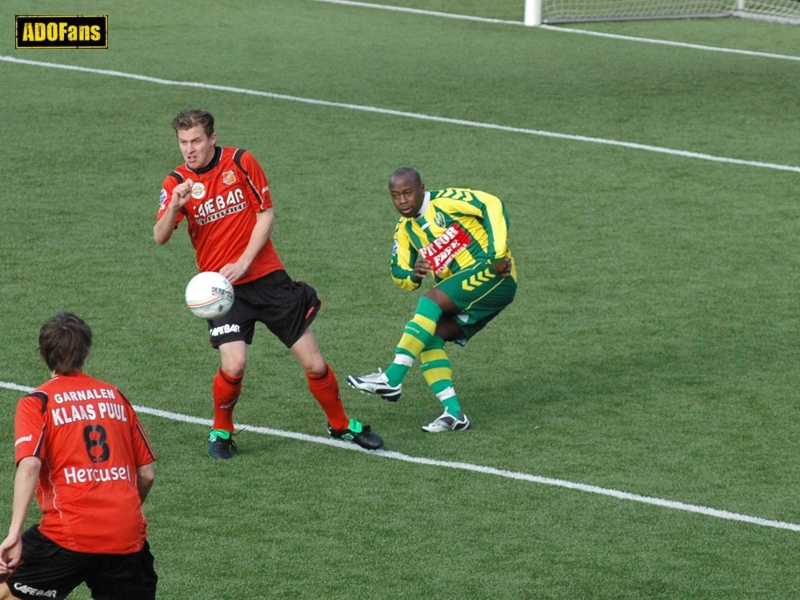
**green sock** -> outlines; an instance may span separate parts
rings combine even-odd
[[[437,323],[442,313],[441,308],[432,300],[424,296],[419,299],[417,308],[413,317],[405,326],[404,332],[396,349],[396,355],[394,361],[385,371],[389,384],[394,386],[401,384],[416,358],[434,335]]]
[[[462,410],[459,402],[457,398],[454,396],[441,402],[447,412],[451,415],[457,418],[461,417]]]
[[[444,349],[445,341],[440,337],[434,335],[420,354],[421,363],[420,369],[430,388],[441,402],[445,410],[454,417],[459,418],[461,411],[461,407],[455,392],[452,381],[451,363]]]

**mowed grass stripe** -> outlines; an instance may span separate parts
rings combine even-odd
[[[506,25],[524,25],[524,22],[520,21],[497,19],[437,11],[371,3],[362,2],[358,2],[350,0],[314,0],[319,2],[366,8],[372,8],[430,16],[454,19]]]
[[[757,57],[796,61],[800,62],[800,57],[796,56],[703,45],[690,43],[622,35],[560,26],[546,25],[542,24],[537,28],[562,33],[574,33],[619,40],[672,46],[704,51],[709,51],[736,54]],[[361,2],[350,0],[314,0],[318,2],[358,7],[373,8],[438,17],[507,25],[524,25],[523,21],[515,21],[490,18],[395,6]]]
[[[245,431],[336,447],[341,449],[371,454],[383,458],[398,460],[409,463],[430,466],[449,468],[558,487],[605,496],[728,520],[753,524],[761,526],[800,532],[800,524],[772,520],[691,504],[635,494],[596,486],[489,467],[462,462],[445,461],[408,455],[397,452],[384,450],[369,451],[347,442],[295,432],[245,424],[237,423],[236,428],[240,431]],[[212,420],[139,405],[132,405],[138,414],[146,414],[174,421],[211,427]],[[29,392],[36,388],[10,382],[0,381],[0,387],[23,392]]]
[[[800,173],[800,166],[786,165],[726,157],[631,142],[531,129],[410,112],[370,106],[330,101],[207,83],[171,80],[118,71],[21,59],[9,56],[0,55],[0,61],[24,65],[58,69],[131,79],[162,85],[197,88],[263,97],[335,108],[340,108],[455,125],[573,141],[607,145],[714,162]]]

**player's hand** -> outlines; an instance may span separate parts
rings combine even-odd
[[[512,267],[512,263],[511,258],[507,257],[497,262],[492,264],[492,266],[497,274],[502,278],[507,278],[511,273]]]
[[[9,535],[0,545],[0,575],[6,574],[12,571],[20,561],[22,550],[21,537]]]
[[[230,263],[223,266],[219,271],[219,273],[228,279],[232,283],[234,283],[248,272],[249,267],[245,267],[237,263]]]
[[[421,281],[425,278],[426,275],[432,271],[432,265],[425,259],[419,259],[415,265],[413,272],[413,276],[416,280]]]
[[[187,179],[187,180],[179,184],[173,189],[172,196],[172,204],[177,208],[181,208],[188,203],[191,197],[191,193],[194,183],[192,179]]]

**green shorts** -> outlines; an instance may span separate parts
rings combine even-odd
[[[489,263],[480,263],[469,269],[461,271],[438,283],[435,287],[445,293],[460,311],[453,318],[463,331],[465,337],[455,341],[463,345],[490,322],[498,314],[513,301],[517,288],[517,283],[513,276],[502,278],[497,274]]]

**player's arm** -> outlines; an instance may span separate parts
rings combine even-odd
[[[402,225],[402,220],[396,227],[392,252],[391,269],[391,276],[394,283],[400,287],[409,291],[413,291],[417,289],[427,273],[430,269],[430,265],[424,260],[420,261],[418,253]]]
[[[155,481],[155,474],[154,463],[150,463],[148,464],[137,467],[137,478],[136,482],[141,502],[144,503]]]
[[[512,270],[511,258],[508,254],[508,216],[504,205],[500,199],[494,196],[487,195],[487,200],[484,204],[484,225],[489,233],[490,247],[494,249],[495,261],[491,264],[495,272],[503,278],[509,277]]]
[[[490,194],[480,193],[478,202],[472,201],[480,206],[482,223],[485,230],[488,236],[488,246],[487,250],[488,254],[498,260],[504,258],[508,252],[508,217],[504,205],[500,199]]]
[[[490,194],[475,192],[476,199],[467,203],[480,210],[480,214],[475,216],[480,219],[487,236],[487,252],[491,258],[492,266],[496,273],[505,279],[511,274],[512,268],[511,259],[508,255],[508,217],[503,202],[498,198]]]
[[[126,403],[131,416],[129,420],[131,437],[136,465],[136,483],[141,502],[144,503],[153,485],[155,478],[154,462],[156,457],[147,435],[136,414],[129,400],[122,392],[117,389],[118,394]]]
[[[248,270],[251,263],[264,247],[268,241],[274,227],[275,218],[273,209],[269,208],[260,212],[256,213],[256,223],[251,234],[248,244],[240,258],[234,263],[230,263],[222,267],[219,272],[233,283],[242,277]]]
[[[0,574],[7,573],[16,567],[21,557],[22,547],[21,541],[25,523],[35,491],[41,466],[41,460],[33,456],[27,456],[20,460],[15,477],[13,501],[12,518],[8,535],[0,545]]]
[[[256,223],[251,233],[249,242],[245,250],[236,262],[225,265],[218,271],[233,283],[242,277],[248,270],[252,262],[265,246],[269,239],[273,229],[275,220],[272,200],[267,179],[261,166],[251,153],[240,148],[234,153],[233,162],[241,168],[245,175],[247,184],[246,196],[251,207],[256,211]]]
[[[190,201],[192,187],[194,183],[191,178],[173,187],[171,198],[168,205],[160,214],[153,230],[154,238],[158,245],[166,244],[171,238],[175,229],[179,211]]]

